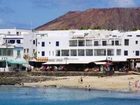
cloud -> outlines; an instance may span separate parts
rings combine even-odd
[[[112,7],[136,7],[137,5],[135,0],[110,0],[110,5],[112,5]]]

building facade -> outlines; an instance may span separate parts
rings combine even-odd
[[[37,46],[37,57],[42,58],[47,56],[48,60],[45,64],[78,64],[99,63],[100,61],[104,61],[108,60],[114,62],[126,62],[129,60],[136,60],[140,59],[140,31],[125,32],[115,31],[117,30],[112,31],[104,30],[67,30],[65,31],[61,30],[57,30],[59,31],[42,31],[38,32],[37,37],[38,41]]]

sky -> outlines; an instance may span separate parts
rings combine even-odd
[[[140,7],[140,0],[0,0],[0,28],[17,28],[32,29],[48,22],[70,11],[83,11],[87,9],[94,8],[104,8],[123,7],[127,7],[125,8],[132,7]]]

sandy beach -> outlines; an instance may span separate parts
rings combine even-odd
[[[91,89],[104,90],[121,91],[127,92],[130,91],[139,91],[140,93],[140,76],[138,75],[127,75],[123,76],[111,76],[105,77],[89,76],[72,76],[58,77],[54,77],[54,80],[50,80],[41,82],[29,83],[24,83],[24,86],[35,87],[51,87],[51,86],[59,88],[63,87],[72,88],[80,88],[89,90]]]

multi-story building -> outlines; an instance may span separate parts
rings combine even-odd
[[[68,30],[62,31],[64,30],[60,30],[56,31],[39,31],[37,35],[37,41],[38,39],[37,48],[37,57],[42,58],[47,57],[48,61],[45,63],[47,64],[87,64],[91,63],[98,64],[103,64],[103,61],[111,61],[115,64],[119,64],[121,62],[125,62],[125,63],[130,60],[132,61],[130,62],[136,61],[134,62],[139,61],[140,57],[140,31],[125,32],[115,31],[117,30],[112,31],[104,30]]]
[[[0,60],[2,64],[10,63],[21,64],[25,62],[25,58],[27,61],[30,60],[33,56],[34,58],[34,54],[36,51],[36,37],[31,30],[15,29],[0,29]],[[8,71],[8,69],[5,69],[1,68],[1,71]],[[5,67],[7,67],[6,65]]]

